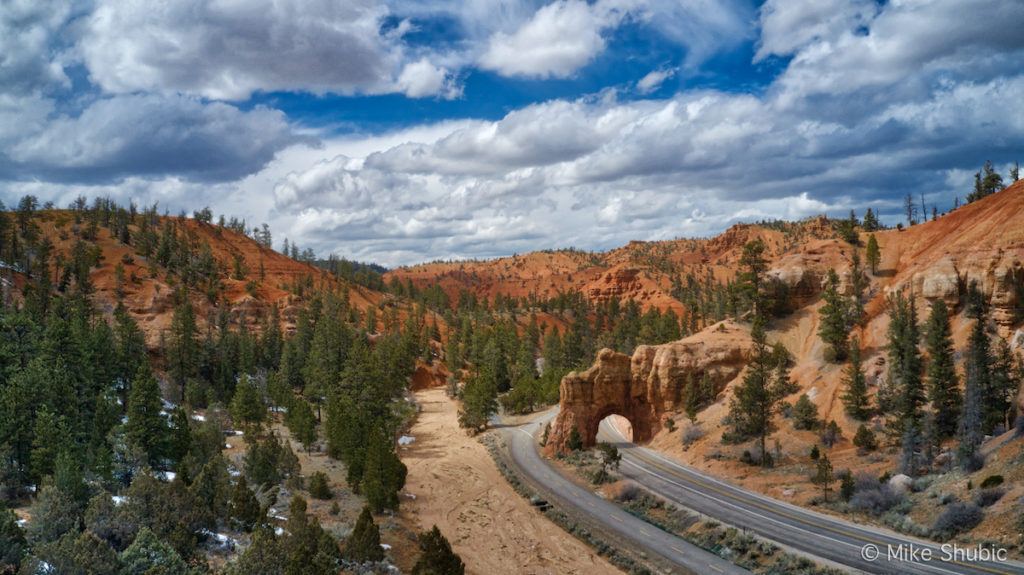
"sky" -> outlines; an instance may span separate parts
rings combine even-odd
[[[270,225],[277,248],[286,237],[306,249],[392,266],[439,259],[485,258],[559,247],[604,250],[633,241],[711,236],[738,222],[876,210],[895,223],[908,193],[943,211],[971,191],[974,173],[989,158],[1004,175],[1024,154],[1024,2],[1000,0],[556,0],[5,0],[0,3],[0,199],[9,207],[26,193],[64,207],[79,195],[159,206],[173,214],[209,206],[214,212]]]

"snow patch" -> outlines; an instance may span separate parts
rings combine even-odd
[[[112,496],[111,498],[114,505],[118,507],[123,505],[128,502],[128,498],[125,496]]]
[[[383,550],[388,551],[386,550],[391,550],[391,545],[385,543],[381,543],[380,546]]]
[[[407,446],[415,442],[415,437],[411,436],[403,435],[398,439],[398,444],[401,446]]]

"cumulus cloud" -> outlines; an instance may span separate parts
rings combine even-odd
[[[25,135],[7,149],[6,155],[16,174],[60,181],[114,181],[129,176],[158,176],[173,175],[194,181],[221,181],[237,179],[261,169],[280,149],[299,141],[281,112],[261,107],[246,112],[222,103],[205,103],[183,96],[125,95],[97,100],[76,116],[60,116],[47,120],[37,132]]]
[[[73,15],[73,4],[57,0],[12,0],[0,3],[0,92],[22,95],[48,91],[58,87],[67,87],[70,81],[64,70],[65,61],[68,57],[62,52],[63,46],[59,41],[59,37]]]
[[[490,40],[487,49],[478,62],[484,69],[493,70],[505,76],[548,77],[567,77],[589,62],[606,47],[602,33],[604,29],[617,23],[622,13],[608,8],[607,1],[590,4],[582,0],[558,0],[537,11],[530,20],[512,34],[498,32]]]
[[[127,93],[138,91],[182,92],[214,99],[243,100],[258,91],[300,91],[343,94],[403,92],[412,97],[453,94],[447,71],[422,60],[412,61],[399,37],[409,27],[405,25],[386,32],[381,24],[390,11],[380,0],[256,0],[240,2],[209,2],[202,0],[172,0],[155,4],[130,0],[101,0],[89,17],[81,41],[82,54],[93,81],[108,92]]]

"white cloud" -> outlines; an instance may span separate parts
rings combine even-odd
[[[73,14],[73,4],[58,0],[6,0],[0,4],[0,92],[25,95],[69,86],[70,81],[64,70],[65,56],[57,39]]]
[[[676,69],[662,69],[651,71],[639,80],[636,85],[638,93],[646,95],[653,92],[660,88],[665,81],[673,77],[676,73]]]
[[[553,77],[567,77],[594,59],[606,47],[602,34],[604,29],[617,23],[622,14],[616,10],[609,9],[607,1],[590,4],[582,0],[557,0],[539,9],[529,20],[513,33],[498,32],[490,38],[488,46],[478,62],[482,68],[495,71],[506,76],[520,76],[544,78]]]
[[[449,99],[455,98],[461,95],[461,87],[455,84],[450,71],[443,67],[436,66],[427,59],[423,58],[418,61],[406,64],[397,80],[397,85],[402,92],[409,97],[416,98],[439,95]]]
[[[345,94],[403,92],[412,97],[452,94],[448,72],[409,55],[400,38],[407,25],[388,32],[382,31],[383,20],[391,12],[381,0],[256,0],[209,2],[202,0],[175,0],[153,3],[130,0],[101,0],[88,19],[80,46],[92,80],[109,93],[130,93],[138,91],[182,92],[214,99],[243,100],[258,91],[298,91]]]
[[[771,55],[782,56],[790,55],[814,41],[827,41],[840,35],[854,31],[859,27],[867,25],[879,9],[873,0],[769,0],[760,8],[760,20],[761,34],[755,61],[759,61]]]
[[[204,103],[184,96],[126,95],[96,100],[77,116],[57,116],[40,123],[38,132],[26,134],[8,148],[6,154],[18,172],[56,180],[109,181],[129,176],[156,176],[171,175],[195,180],[212,181],[234,180],[259,170],[281,149],[299,140],[280,111],[259,107],[246,112],[222,103]]]

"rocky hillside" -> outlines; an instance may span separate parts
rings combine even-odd
[[[124,242],[108,227],[98,227],[87,233],[85,223],[70,210],[44,210],[35,213],[31,219],[40,234],[40,243],[47,239],[53,246],[48,259],[53,287],[67,282],[66,274],[75,258],[76,246],[85,246],[90,253],[89,281],[92,286],[90,297],[99,310],[111,316],[120,296],[130,314],[142,329],[151,348],[158,346],[162,332],[169,327],[184,274],[171,268],[203,266],[205,275],[188,293],[201,331],[225,307],[232,323],[252,328],[264,321],[273,307],[278,309],[283,330],[293,330],[300,307],[313,289],[346,290],[352,307],[364,312],[368,309],[404,305],[394,297],[340,280],[320,268],[293,259],[259,243],[252,238],[229,228],[178,217],[158,217],[153,227],[162,231],[168,224],[174,227],[178,245],[187,246],[188,264],[177,261],[170,266],[160,264],[155,253],[148,257],[140,253],[139,241]],[[26,283],[32,281],[20,262],[7,262],[0,271],[4,298],[19,298]],[[127,235],[134,239],[140,232],[138,224],[130,224]]]

